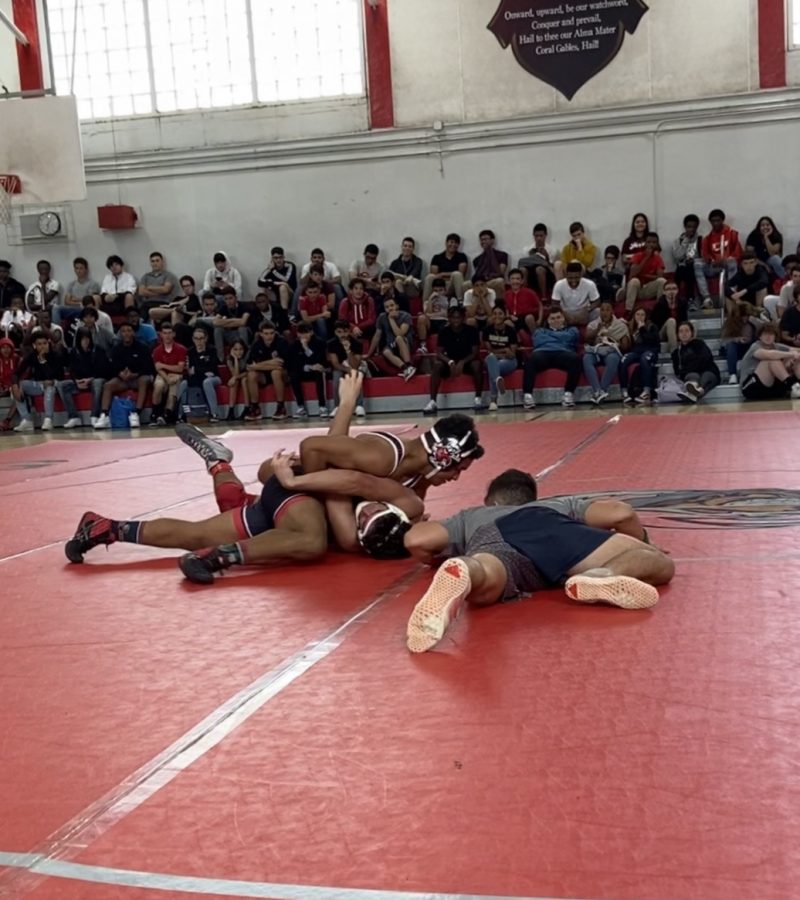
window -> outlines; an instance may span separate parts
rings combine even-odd
[[[55,0],[48,0],[48,16],[57,94],[75,93],[81,118],[86,119],[364,94],[360,0],[172,0]]]

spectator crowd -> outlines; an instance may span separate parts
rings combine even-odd
[[[148,403],[151,425],[165,425],[194,413],[218,422],[223,399],[230,419],[261,420],[261,390],[270,385],[275,392],[274,420],[287,418],[287,388],[294,396],[293,416],[305,417],[304,384],[316,395],[321,416],[328,416],[328,380],[335,407],[339,380],[349,370],[410,381],[420,373],[430,374],[430,395],[423,412],[436,415],[439,393],[449,380],[464,375],[474,387],[474,410],[497,409],[509,376],[520,370],[524,409],[534,408],[537,377],[551,369],[563,373],[563,406],[573,408],[577,384],[584,377],[596,406],[609,400],[611,386],[618,382],[624,404],[650,404],[671,391],[684,402],[696,403],[720,385],[721,375],[713,352],[697,334],[689,314],[719,308],[729,383],[738,384],[745,399],[766,399],[800,395],[800,257],[786,251],[783,238],[770,216],[761,217],[745,239],[727,223],[724,211],[715,208],[702,235],[700,217],[688,214],[670,249],[675,271],[668,273],[659,236],[643,213],[635,214],[626,239],[599,252],[580,221],[569,225],[570,240],[558,251],[550,244],[548,227],[538,223],[514,265],[489,228],[479,233],[480,253],[469,261],[459,235],[451,232],[426,267],[411,236],[402,240],[399,255],[387,265],[371,242],[343,273],[318,247],[300,267],[275,245],[252,298],[244,296],[242,277],[225,251],[216,251],[199,285],[191,275],[174,276],[161,252],[150,253],[148,270],[137,280],[116,253],[106,260],[106,274],[98,282],[84,257],[73,260],[73,277],[62,285],[45,259],[37,263],[36,278],[27,286],[14,278],[12,263],[0,259],[0,394],[10,399],[2,430],[33,430],[33,398],[43,398],[42,430],[53,429],[55,397],[59,396],[66,413],[65,429],[83,425],[75,400],[85,393],[94,429],[110,428],[115,400],[121,401],[130,427],[137,427]],[[668,346],[671,373],[660,362],[662,342]],[[362,397],[356,414],[366,414]]]

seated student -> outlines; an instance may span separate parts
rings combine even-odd
[[[448,324],[448,311],[451,307],[451,303],[455,306],[461,303],[457,300],[452,300],[448,297],[446,281],[437,277],[432,280],[430,290],[423,304],[423,312],[417,317],[417,332],[420,343],[424,346],[429,334],[437,335]]]
[[[318,284],[309,280],[304,289],[299,302],[299,309],[301,321],[310,326],[320,340],[327,341],[328,337],[328,322],[333,314],[333,310],[329,307],[327,298],[323,295]]]
[[[754,341],[756,336],[754,324],[757,320],[746,315],[740,314],[738,305],[734,312],[727,317],[724,323],[721,335],[725,350],[726,361],[729,374],[728,384],[737,384],[739,380],[737,373],[739,361],[743,358]]]
[[[794,400],[800,397],[800,349],[776,342],[778,327],[772,323],[766,323],[761,329],[758,338],[749,349],[741,361],[739,375],[742,395],[749,400],[764,400],[785,398],[789,393]]]
[[[387,371],[385,364],[379,365],[379,369],[386,374],[398,374],[407,381],[415,375],[417,369],[412,365],[413,343],[413,320],[410,314],[401,310],[395,300],[388,298],[383,312],[378,317],[376,329],[367,353],[368,357],[372,357],[379,352],[383,359],[391,368]]]
[[[625,405],[635,403],[650,404],[655,391],[660,349],[660,337],[658,329],[651,320],[648,311],[641,307],[636,309],[629,326],[631,342],[630,350],[621,359],[619,370],[619,379]],[[641,372],[642,392],[634,399],[630,384],[630,370],[637,363]]]
[[[389,270],[395,274],[395,286],[397,291],[409,297],[419,297],[422,291],[423,271],[423,260],[415,255],[416,244],[414,238],[406,237],[402,240],[400,256],[390,263]]]
[[[20,347],[35,323],[34,314],[24,308],[24,298],[20,296],[13,296],[10,301],[10,307],[4,311],[0,321],[0,329],[5,337],[10,338],[16,347]]]
[[[329,308],[336,314],[337,305],[346,295],[342,286],[326,278],[324,265],[315,264],[310,267],[306,276],[295,293],[296,301],[293,301],[292,316],[295,321],[300,321],[299,308],[299,300],[306,286],[311,283],[319,285],[321,293],[327,301]]]
[[[523,405],[526,410],[535,408],[534,390],[537,373],[551,369],[556,369],[566,372],[566,379],[562,405],[567,408],[575,408],[574,393],[581,374],[581,361],[578,353],[579,333],[576,327],[568,325],[561,308],[552,308],[547,318],[547,323],[535,332],[533,338],[533,351],[525,362],[523,369]]]
[[[120,341],[113,346],[110,352],[109,373],[112,377],[104,385],[101,403],[101,415],[94,425],[94,429],[107,429],[112,426],[108,415],[114,395],[132,391],[138,392],[135,410],[129,414],[129,427],[134,428],[140,427],[140,418],[148,390],[153,380],[154,370],[152,356],[148,347],[136,340],[132,325],[128,321],[120,324],[119,333]]]
[[[298,286],[296,265],[285,258],[284,247],[276,246],[271,249],[271,262],[258,278],[258,286],[269,293],[270,303],[273,307],[273,321],[279,330],[284,330],[284,321],[288,322],[289,311],[292,297]]]
[[[349,321],[354,338],[361,340],[370,340],[374,334],[377,316],[375,302],[367,292],[363,280],[357,278],[350,283],[348,296],[342,301],[339,311],[339,319]]]
[[[433,256],[430,263],[429,272],[424,281],[423,302],[427,300],[433,289],[434,280],[444,280],[447,295],[455,297],[459,302],[463,301],[464,293],[464,287],[469,265],[467,256],[460,251],[461,237],[456,233],[449,233],[446,238],[445,250]]]
[[[610,245],[605,248],[603,264],[593,278],[597,286],[601,300],[609,300],[614,301],[618,294],[623,288],[626,276],[624,267],[620,261],[620,248],[615,245]]]
[[[787,282],[782,286],[778,295],[768,294],[764,299],[764,307],[772,321],[779,322],[785,311],[793,305],[793,292],[795,287],[800,284],[800,263],[789,262],[786,266]]]
[[[504,292],[506,284],[506,276],[509,260],[507,252],[496,249],[495,245],[496,239],[494,232],[490,229],[484,229],[479,234],[479,241],[483,252],[473,259],[473,274],[482,276],[489,287],[493,289],[498,295]]]
[[[249,350],[245,363],[247,390],[250,403],[244,417],[246,421],[255,421],[263,418],[258,397],[261,389],[271,383],[274,388],[276,396],[276,410],[272,418],[276,420],[284,420],[287,416],[285,405],[285,388],[288,378],[288,370],[290,355],[290,344],[278,334],[275,324],[268,319],[261,322],[258,333]]]
[[[630,232],[623,242],[622,247],[622,260],[627,272],[633,263],[634,256],[645,250],[647,236],[650,231],[650,227],[648,217],[642,212],[634,214],[632,218]]]
[[[236,295],[240,295],[242,288],[242,278],[240,272],[232,266],[226,253],[218,250],[213,256],[213,266],[205,272],[203,284],[203,291],[210,291],[217,296],[222,295],[225,288],[231,288]]]
[[[396,286],[396,280],[393,273],[387,270],[381,273],[379,281],[380,287],[380,291],[376,301],[378,314],[384,310],[386,301],[390,299],[394,300],[400,310],[410,314],[409,302],[408,298],[403,292],[398,290]]]
[[[678,326],[678,347],[671,354],[673,369],[676,376],[684,382],[684,389],[677,393],[684,399],[696,403],[720,384],[721,378],[718,366],[708,345],[702,340],[696,337],[695,327],[691,322],[685,321]]]
[[[496,292],[489,287],[483,275],[479,275],[473,278],[472,287],[465,292],[463,305],[467,324],[481,328],[485,327],[490,318],[496,302]]]
[[[64,365],[61,357],[52,352],[49,338],[44,332],[40,331],[33,334],[32,348],[22,359],[17,368],[13,393],[20,422],[13,430],[17,432],[27,432],[35,430],[27,401],[29,397],[44,396],[44,417],[41,427],[43,431],[53,430],[54,405],[56,392],[62,395],[60,388],[61,383],[64,379]],[[70,397],[69,408],[70,415],[65,427],[72,428],[83,424],[78,416]]]
[[[79,317],[83,307],[82,300],[88,295],[92,295],[98,304],[100,300],[100,286],[89,274],[89,268],[87,260],[82,257],[76,257],[73,261],[73,270],[76,277],[66,285],[64,294],[59,302],[54,302],[52,309],[53,321],[60,325],[64,320],[67,325]]]
[[[793,287],[792,300],[792,304],[784,313],[780,321],[780,335],[781,341],[791,347],[800,347],[800,284]]]
[[[175,342],[174,328],[171,323],[163,323],[160,334],[161,340],[152,353],[155,373],[152,396],[152,407],[150,427],[162,426],[168,424],[174,424],[177,418],[177,403],[186,367],[188,353],[185,347]]]
[[[307,417],[307,413],[302,388],[303,382],[314,381],[320,410],[319,415],[324,418],[328,417],[327,402],[325,392],[326,352],[326,344],[313,333],[311,326],[301,322],[297,327],[297,338],[290,347],[288,365],[289,378],[295,397],[296,408],[294,414],[294,418]]]
[[[449,307],[447,325],[438,332],[436,354],[432,361],[430,389],[430,399],[423,411],[426,415],[436,414],[438,410],[437,400],[441,381],[462,375],[472,376],[474,384],[474,407],[479,410],[482,406],[482,393],[483,371],[479,357],[480,336],[476,328],[466,325],[464,311],[460,306]]]
[[[497,399],[506,393],[504,378],[516,370],[518,366],[517,354],[518,348],[518,339],[516,329],[507,322],[504,304],[501,300],[492,310],[490,320],[482,334],[483,342],[488,350],[485,360],[490,396],[489,411],[498,411]]]
[[[165,309],[152,309],[150,313],[151,320],[160,322],[169,319],[175,328],[176,340],[185,346],[190,345],[195,324],[197,319],[202,313],[202,302],[196,291],[196,285],[194,279],[188,275],[183,275],[179,282],[180,290],[178,294]]]
[[[743,314],[752,315],[762,311],[769,286],[769,279],[764,269],[758,265],[758,259],[752,251],[747,251],[742,255],[740,267],[736,273],[725,282],[726,311],[729,315],[737,306]],[[769,318],[767,313],[764,318]]]
[[[672,255],[676,266],[675,273],[675,281],[679,288],[683,288],[682,295],[689,301],[689,307],[693,312],[698,306],[695,298],[696,292],[696,283],[694,271],[694,261],[701,257],[701,237],[699,233],[700,218],[694,214],[687,214],[683,220],[683,226],[684,230],[672,245]]]
[[[102,348],[94,344],[91,329],[81,326],[76,332],[74,345],[70,353],[68,365],[71,380],[62,382],[60,394],[71,419],[72,418],[67,396],[74,410],[74,395],[90,391],[92,396],[91,423],[93,427],[101,415],[102,393],[108,371],[108,356]]]
[[[359,278],[364,282],[366,291],[375,297],[379,292],[380,287],[379,280],[380,274],[386,267],[379,259],[379,247],[373,243],[368,243],[364,249],[363,256],[353,261],[349,269],[349,280]]]
[[[281,331],[271,314],[272,310],[269,296],[266,291],[261,291],[254,296],[254,309],[250,310],[250,315],[248,321],[248,330],[251,343],[258,337],[262,323],[268,321],[276,326],[276,330]]]
[[[128,322],[134,330],[134,335],[136,340],[144,344],[150,349],[154,349],[158,343],[158,334],[155,329],[151,324],[142,321],[140,314],[137,308],[133,307],[128,310],[126,318]],[[119,341],[119,335],[115,340]]]
[[[26,290],[23,284],[11,276],[12,264],[6,260],[0,258],[0,309],[4,309],[8,308],[12,297],[18,296],[24,299]]]
[[[609,388],[616,377],[622,357],[630,347],[630,334],[626,322],[614,316],[614,303],[610,300],[602,300],[599,309],[599,317],[588,324],[585,334],[585,352],[583,358],[583,371],[592,388],[592,402],[598,405],[609,397]],[[604,368],[602,379],[597,375],[597,369],[600,365]]]
[[[19,364],[19,360],[14,343],[8,338],[3,336],[0,340],[0,397],[5,398],[12,397],[12,388],[15,382],[17,368]],[[16,406],[12,403],[8,408],[5,416],[0,424],[0,431],[10,431],[13,419],[16,414]]]
[[[519,258],[518,266],[523,272],[526,285],[535,291],[545,303],[549,300],[553,286],[561,275],[561,265],[558,259],[557,251],[547,242],[548,234],[547,225],[538,222],[533,228],[533,245],[525,249],[523,256]]]
[[[246,344],[249,338],[247,326],[250,314],[243,304],[239,302],[236,292],[233,287],[227,285],[220,290],[224,301],[212,321],[214,332],[213,337],[217,355],[221,360],[225,355],[225,347],[236,340],[241,340]]]
[[[572,223],[569,228],[571,239],[563,248],[561,252],[561,262],[565,267],[572,262],[581,263],[583,272],[590,273],[594,269],[597,252],[596,246],[587,238],[583,224],[577,221]]]
[[[60,282],[52,278],[52,270],[51,263],[46,260],[39,260],[37,264],[37,280],[28,287],[25,297],[26,308],[34,313],[44,309],[50,309],[53,304],[60,305],[61,289]]]
[[[627,315],[632,312],[637,301],[658,298],[663,292],[666,281],[664,276],[665,270],[665,264],[660,252],[660,245],[659,236],[654,232],[647,232],[644,249],[634,253],[630,257],[630,264],[629,275],[625,291],[625,307]]]
[[[186,376],[180,385],[178,403],[182,408],[188,397],[189,388],[202,389],[208,410],[210,422],[214,423],[219,421],[219,413],[216,389],[221,383],[219,372],[220,361],[213,346],[210,346],[207,331],[201,327],[196,327],[192,335],[192,345],[188,350]]]
[[[341,274],[335,263],[326,259],[323,250],[317,247],[312,250],[310,256],[310,261],[303,265],[297,288],[294,293],[290,309],[290,318],[296,321],[299,317],[299,298],[310,278],[312,269],[322,268],[321,281],[331,284],[336,297],[340,302],[346,295],[342,282]],[[327,295],[329,291],[323,286],[322,291]]]
[[[151,269],[141,277],[137,287],[138,305],[145,318],[149,318],[153,321],[158,321],[171,316],[171,303],[177,292],[178,281],[177,277],[166,269],[163,254],[158,251],[153,251],[149,258]],[[155,318],[151,315],[152,310],[158,310]]]
[[[592,318],[596,317],[596,310],[600,302],[600,296],[596,283],[583,275],[584,271],[583,266],[578,261],[571,261],[566,265],[565,276],[555,284],[552,294],[552,309],[558,309],[562,314],[567,325],[580,325],[585,324]]]
[[[353,336],[350,323],[344,320],[338,320],[334,326],[335,337],[328,342],[326,347],[328,364],[333,374],[333,392],[334,408],[330,415],[335,416],[340,402],[340,389],[342,378],[350,373],[359,372],[364,372],[363,346],[362,342]],[[356,416],[361,417],[366,415],[362,389],[357,397],[355,411]]]
[[[774,276],[783,279],[787,275],[782,260],[783,238],[771,217],[763,215],[746,239],[746,248],[752,249],[765,269],[769,280]]]
[[[108,315],[95,307],[91,297],[85,297],[83,303],[83,307],[78,321],[79,325],[89,329],[92,335],[93,343],[102,349],[105,353],[109,353],[115,341],[115,336],[111,319]]]
[[[533,334],[542,322],[544,309],[539,297],[532,289],[524,286],[524,275],[521,269],[516,268],[509,271],[509,287],[505,290],[504,297],[507,319],[519,332],[525,330]]]
[[[694,271],[698,293],[702,298],[703,308],[713,308],[714,304],[707,281],[707,277],[718,277],[724,272],[728,280],[736,274],[742,252],[738,232],[725,223],[725,213],[720,209],[713,209],[708,216],[712,231],[701,240],[701,255],[694,260]]]
[[[214,294],[211,291],[202,293],[201,300],[201,311],[195,320],[195,327],[201,327],[206,330],[210,341],[214,340],[215,324],[219,310],[219,304]]]
[[[136,304],[137,284],[135,278],[129,273],[124,270],[124,262],[120,256],[113,254],[106,259],[106,266],[109,272],[104,278],[100,286],[100,309],[111,316],[122,315]]]
[[[255,407],[259,407],[257,394],[251,397],[249,390],[248,377],[246,361],[248,346],[246,342],[237,338],[230,346],[228,355],[226,359],[226,366],[228,370],[228,378],[226,383],[229,390],[229,410],[227,418],[230,421],[236,419],[244,420],[249,410],[255,412]],[[237,417],[236,410],[240,406],[244,407],[242,413]]]
[[[679,323],[687,320],[688,312],[688,304],[686,299],[680,296],[678,286],[674,281],[667,281],[661,294],[652,311],[651,316],[653,322],[659,329],[660,340],[667,342],[670,354],[677,348],[678,344],[677,332]]]

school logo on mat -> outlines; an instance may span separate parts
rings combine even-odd
[[[613,493],[613,499],[629,503],[639,512],[648,514],[648,528],[663,520],[663,527],[716,530],[721,528],[752,529],[795,527],[800,525],[800,491],[779,489],[742,489],[738,490],[702,490],[644,491]],[[585,499],[609,498],[608,492],[580,496]],[[668,526],[668,521],[681,524]]]
[[[503,0],[488,27],[504,49],[510,46],[518,63],[531,74],[554,87],[570,101],[580,88],[611,62],[620,50],[626,31],[632,35],[649,7],[641,0],[585,0],[581,2],[555,2],[551,0]]]

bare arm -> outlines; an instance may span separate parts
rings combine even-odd
[[[446,528],[440,522],[422,522],[413,525],[404,537],[404,545],[413,558],[420,562],[430,565],[445,552],[449,543],[449,536]]]
[[[633,537],[639,540],[645,540],[645,532],[637,513],[633,507],[626,503],[609,499],[610,500],[598,500],[590,504],[586,512],[584,521],[587,526],[613,531]]]

